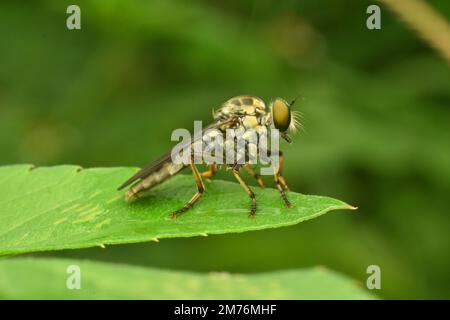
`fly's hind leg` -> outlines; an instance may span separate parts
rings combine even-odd
[[[172,218],[175,219],[179,215],[187,211],[192,208],[195,203],[202,195],[205,189],[201,176],[199,172],[194,163],[193,159],[191,159],[191,163],[190,164],[193,174],[194,178],[196,182],[198,191],[192,197],[182,208],[172,213]]]
[[[283,153],[279,150],[279,165],[274,175],[275,183],[276,187],[280,193],[282,199],[286,207],[289,208],[293,207],[293,206],[288,199],[286,195],[285,191],[289,191],[289,189],[283,177],[282,176],[282,171],[284,159]]]
[[[256,198],[253,192],[250,188],[245,182],[242,178],[239,173],[240,166],[235,165],[232,170],[233,175],[240,184],[244,189],[250,198],[252,203],[251,206],[249,216],[250,218],[255,216],[256,210]]]
[[[209,178],[214,176],[217,171],[217,165],[215,164],[212,164],[208,165],[208,170],[204,172],[203,171],[200,175],[203,177]]]
[[[251,165],[247,164],[244,167],[247,172],[256,180],[258,184],[261,188],[265,188],[264,181],[262,179],[260,175],[255,172]]]

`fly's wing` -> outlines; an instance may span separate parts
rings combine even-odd
[[[139,171],[122,184],[117,190],[121,190],[126,187],[138,180],[146,177],[150,174],[162,168],[165,163],[171,162],[171,151],[168,152],[156,160],[152,162],[145,166]],[[184,143],[181,147],[183,149],[188,145],[193,143],[197,141],[202,138],[206,130],[211,129],[217,129],[222,130],[227,127],[231,127],[238,121],[238,117],[231,117],[223,121],[217,121],[202,130],[202,134],[196,137],[190,141]]]
[[[131,177],[121,185],[117,190],[121,190],[136,181],[147,176],[153,172],[157,171],[158,170],[166,163],[171,160],[171,154],[170,152],[166,154],[165,154],[156,160],[143,167],[143,168]]]

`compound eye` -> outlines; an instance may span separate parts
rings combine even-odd
[[[291,117],[291,112],[288,103],[284,100],[280,98],[276,98],[278,99],[275,99],[272,105],[272,113],[273,121],[275,128],[276,128],[282,132],[283,132],[287,131],[290,125]]]

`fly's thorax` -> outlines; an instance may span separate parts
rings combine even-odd
[[[251,129],[256,129],[258,126],[265,125],[267,121],[267,116],[265,112],[258,111],[255,107],[247,107],[243,108],[238,109],[240,110],[235,110],[231,113],[227,114],[226,117],[237,117],[239,120],[234,124],[228,127],[231,128],[237,128],[242,127],[246,130]],[[224,119],[225,115],[220,113],[219,117],[223,117],[219,119]]]
[[[265,111],[266,107],[265,103],[264,102],[261,98],[255,96],[245,95],[241,95],[243,96],[238,96],[230,99],[223,104],[222,107],[229,107],[233,109],[238,109],[243,107],[250,106],[260,110]]]
[[[246,115],[248,116],[244,116],[242,120],[242,125],[247,129],[252,129],[256,128],[259,124],[258,118],[255,116]]]
[[[256,160],[261,150],[269,151],[268,143],[271,138],[271,130],[273,127],[271,116],[271,112],[266,112],[266,107],[262,99],[252,96],[238,96],[227,101],[218,110],[213,113],[217,125],[213,128],[208,129],[203,132],[201,138],[194,140],[190,146],[191,150],[185,154],[188,156],[187,161],[190,161],[190,156],[193,156],[195,163],[219,164],[246,163],[251,159]],[[259,147],[262,143],[263,147]]]
[[[244,126],[247,129],[254,128],[258,125],[262,124],[266,122],[266,106],[263,100],[257,97],[253,96],[239,96],[231,99],[225,102],[217,111],[213,112],[214,120],[223,120],[235,117],[238,117],[240,120],[240,124]]]

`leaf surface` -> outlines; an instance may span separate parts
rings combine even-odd
[[[254,188],[258,203],[257,216],[252,219],[247,218],[250,202],[246,194],[237,183],[215,180],[205,180],[206,192],[193,209],[173,220],[169,214],[179,208],[196,192],[195,182],[190,175],[178,175],[152,190],[147,197],[133,203],[128,203],[123,200],[123,193],[116,190],[118,185],[136,172],[137,168],[106,168],[82,169],[76,166],[62,166],[33,168],[29,165],[0,166],[0,255],[24,253],[48,250],[70,249],[157,240],[161,238],[186,237],[213,234],[233,233],[292,225],[321,215],[333,209],[351,209],[352,207],[341,201],[326,197],[304,195],[292,192],[287,195],[295,207],[290,209],[284,208],[280,195],[276,190]]]

